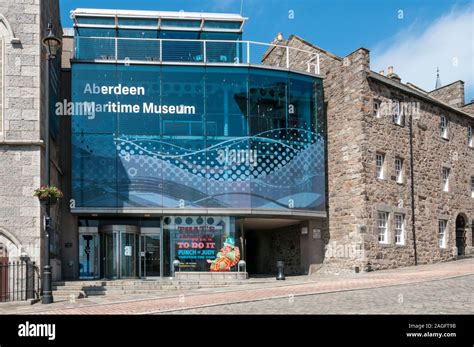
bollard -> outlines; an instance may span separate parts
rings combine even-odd
[[[176,272],[176,268],[178,268],[178,272],[180,270],[179,265],[180,265],[180,261],[178,260],[174,260],[173,263],[173,277],[175,277]]]
[[[238,272],[246,272],[246,262],[244,260],[240,260],[238,263]]]
[[[276,280],[285,280],[284,269],[284,262],[282,261],[277,261],[277,271],[278,271],[277,275]]]

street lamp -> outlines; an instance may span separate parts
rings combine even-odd
[[[51,177],[50,166],[50,127],[49,123],[50,113],[49,97],[50,81],[50,66],[51,60],[55,59],[58,51],[61,45],[61,40],[53,35],[53,24],[50,22],[48,25],[48,35],[42,39],[42,43],[46,50],[46,79],[47,81],[45,93],[45,145],[46,178],[47,185],[50,186]],[[49,304],[53,302],[51,279],[50,250],[50,240],[52,222],[50,215],[50,201],[48,201],[46,207],[46,211],[44,227],[46,239],[45,242],[45,264],[43,268],[43,289],[42,304]]]

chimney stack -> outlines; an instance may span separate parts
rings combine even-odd
[[[380,70],[379,73],[380,75],[384,75],[384,70]]]
[[[277,41],[283,41],[283,35],[280,31],[277,35]]]
[[[394,70],[393,66],[389,66],[388,68],[388,72],[387,77],[400,83],[401,82],[401,78],[395,73],[394,74]]]

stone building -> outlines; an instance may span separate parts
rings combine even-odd
[[[294,35],[285,40],[279,35],[274,44],[315,51],[320,55],[320,65],[324,88],[327,116],[328,146],[328,205],[329,227],[325,234],[325,255],[323,271],[365,271],[449,260],[474,254],[474,142],[473,138],[474,116],[474,103],[464,104],[464,82],[458,81],[429,92],[409,83],[402,83],[400,77],[389,67],[387,75],[370,70],[370,55],[368,49],[360,48],[344,57],[338,57]],[[274,66],[287,66],[285,50],[275,47],[263,56],[263,63]],[[292,69],[307,69],[306,60],[290,53],[289,62]]]
[[[55,34],[59,37],[62,31],[59,20],[59,5],[57,0],[1,0],[0,5],[0,245],[10,260],[15,260],[23,255],[38,263],[42,260],[41,250],[44,250],[43,218],[45,211],[33,194],[34,190],[45,183],[45,133],[44,123],[46,111],[45,94],[48,79],[45,73],[46,55],[41,43],[42,38],[47,34],[48,23],[52,21]],[[61,171],[58,159],[58,148],[56,144],[59,138],[58,125],[53,119],[51,125],[51,182],[59,185],[61,178]],[[59,86],[59,64],[52,62],[49,80],[51,101],[56,97]],[[53,233],[51,250],[53,258],[58,257],[58,233]],[[55,229],[59,230],[58,206],[51,209]],[[59,260],[53,259],[54,273],[59,276]]]
[[[230,223],[219,222],[219,229],[229,228],[246,251],[245,260],[255,273],[275,273],[276,260],[284,260],[290,273],[365,271],[456,259],[474,254],[473,234],[474,220],[474,103],[464,104],[464,85],[461,80],[428,92],[402,80],[390,67],[386,74],[371,71],[369,50],[361,48],[341,58],[293,35],[286,41],[280,35],[273,43],[277,46],[267,51],[261,62],[274,68],[262,68],[262,77],[271,70],[287,79],[290,74],[298,77],[298,81],[284,82],[244,76],[232,85],[236,88],[232,97],[203,98],[198,87],[194,90],[204,102],[215,101],[218,116],[229,112],[229,102],[235,102],[233,112],[239,116],[247,108],[238,102],[259,89],[241,90],[236,87],[243,81],[251,80],[260,85],[253,117],[256,122],[266,121],[265,112],[275,112],[275,119],[286,112],[285,88],[304,84],[300,92],[306,96],[299,99],[301,116],[311,115],[300,124],[317,119],[317,136],[325,141],[318,149],[318,165],[305,165],[305,159],[298,161],[302,171],[310,172],[300,177],[319,177],[300,197],[317,196],[317,205],[302,199],[293,211],[295,201],[280,199],[257,211],[251,210],[261,202],[248,198],[249,208],[238,207],[229,212],[219,206],[186,210],[184,205],[157,206],[140,202],[156,192],[142,182],[134,182],[126,157],[116,159],[126,169],[110,186],[100,186],[110,178],[105,173],[94,191],[74,175],[74,170],[99,175],[108,154],[100,158],[102,145],[95,143],[98,155],[71,138],[80,139],[81,132],[74,133],[69,117],[51,117],[51,182],[64,188],[66,199],[51,209],[54,231],[51,244],[53,277],[60,279],[102,278],[107,264],[99,256],[99,240],[109,240],[109,224],[140,226],[144,231],[142,240],[161,252],[153,272],[162,276],[171,274],[174,248],[165,236],[177,234],[182,220],[191,225],[201,225],[204,219],[198,215],[215,212],[220,216],[225,213]],[[72,79],[78,85],[89,80],[108,81],[105,66],[111,66],[111,54],[85,34],[82,41],[83,48],[71,62],[77,43],[73,41],[74,30],[66,30],[61,71],[61,56],[52,63],[50,77],[45,74],[46,60],[41,40],[51,19],[57,37],[62,33],[57,0],[3,0],[0,5],[0,255],[15,260],[22,255],[40,263],[45,245],[43,227],[44,209],[33,195],[34,189],[46,183],[45,143],[46,83],[50,81],[50,101],[73,99]],[[138,68],[143,64],[154,73],[168,68],[159,66],[164,60],[162,52],[158,59],[150,45],[146,46],[148,56],[140,57],[140,50],[128,49],[128,45],[122,47],[132,68],[116,63],[125,75],[115,75],[113,82],[122,83],[121,76],[147,84],[150,75]],[[238,65],[241,57],[231,47],[229,57],[219,52],[212,64],[231,69]],[[206,56],[195,51],[188,65],[199,70]],[[227,17],[237,23],[233,40],[240,40],[244,17]],[[110,193],[110,187],[121,188],[110,201],[93,201]],[[181,70],[184,90],[197,81],[187,80],[191,74]],[[214,14],[208,14],[211,30],[203,37],[213,37]],[[97,54],[94,64],[103,64],[93,71],[89,60],[92,53]],[[224,72],[224,79],[215,79],[216,91],[228,81]],[[223,136],[239,129],[228,125],[221,130]],[[74,194],[84,200],[76,206],[69,205]],[[79,167],[73,153],[90,165]],[[74,180],[85,186],[83,190],[74,192]],[[131,256],[130,245],[123,248],[123,257]],[[116,235],[126,235],[126,229],[110,230]],[[89,251],[94,239],[96,251],[93,258]],[[134,257],[144,257],[135,244]],[[170,195],[176,191],[177,183],[172,181]],[[111,251],[111,257],[119,262],[118,252]],[[218,219],[210,218],[205,223],[211,225]],[[89,270],[93,259],[97,271]],[[317,99],[315,108],[307,101]],[[98,30],[108,29],[98,22]],[[154,19],[146,14],[145,22]],[[127,20],[126,12],[119,18]]]

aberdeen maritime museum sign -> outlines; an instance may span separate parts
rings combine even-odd
[[[69,102],[66,100],[56,103],[56,115],[79,116],[86,116],[90,118],[95,118],[95,113],[111,113],[134,114],[153,114],[160,115],[164,114],[189,115],[196,115],[196,107],[188,105],[168,105],[156,104],[153,102],[146,102],[130,104],[131,103],[122,103],[116,100],[112,101],[99,102],[93,101]],[[126,86],[120,84],[113,86],[102,86],[95,84],[86,83],[83,92],[84,95],[97,96],[146,96],[146,91],[144,87]]]
[[[84,89],[84,94],[89,94],[112,95],[145,95],[145,87],[136,87],[132,86],[132,87],[123,86],[120,84],[113,86],[100,86],[94,83],[93,84],[87,83]]]

